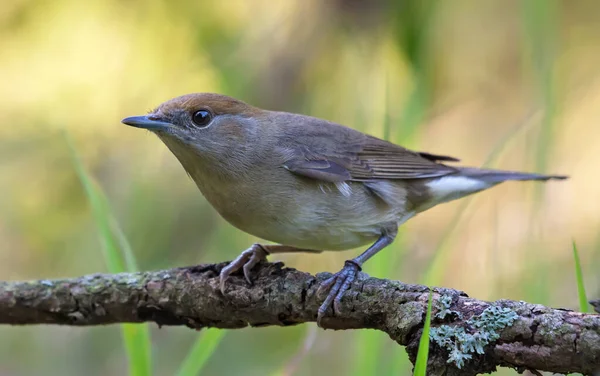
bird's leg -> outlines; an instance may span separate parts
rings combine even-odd
[[[358,272],[362,270],[362,265],[370,258],[387,246],[393,242],[397,233],[397,227],[390,230],[384,231],[377,241],[364,252],[352,260],[346,260],[344,267],[330,278],[322,282],[319,288],[319,293],[325,289],[330,289],[327,297],[318,310],[317,323],[321,327],[321,321],[328,309],[333,304],[334,312],[340,312],[340,307],[341,299],[344,293],[351,285],[356,278]]]
[[[225,283],[230,275],[242,269],[245,277],[249,284],[253,284],[250,276],[250,272],[253,267],[261,261],[265,260],[269,254],[276,253],[319,253],[323,251],[297,248],[283,245],[263,245],[256,243],[244,251],[234,260],[221,270],[220,277],[220,288],[222,293],[225,294]]]

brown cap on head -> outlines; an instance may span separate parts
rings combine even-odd
[[[216,115],[226,114],[247,115],[254,115],[263,110],[251,106],[244,102],[227,96],[213,93],[193,93],[191,94],[183,95],[172,99],[163,103],[156,108],[152,113],[168,113],[174,110],[186,110],[191,112],[200,109],[209,109]]]
[[[223,95],[212,93],[193,93],[173,98],[164,102],[144,116],[134,116],[123,119],[122,123],[135,127],[155,131],[167,131],[168,128],[172,134],[177,127],[173,128],[172,126],[179,126],[192,121],[195,124],[188,124],[188,128],[197,126],[202,127],[209,124],[214,117],[221,115],[235,115],[241,118],[262,118],[269,112],[252,106],[234,98]],[[201,123],[204,119],[209,123],[201,124],[196,121],[197,117]],[[230,127],[233,125],[238,126],[236,123],[229,123]]]

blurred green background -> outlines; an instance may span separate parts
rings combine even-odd
[[[447,1],[271,0],[185,1],[87,0],[4,0],[0,17],[0,280],[62,278],[107,271],[93,216],[61,130],[69,132],[86,168],[103,189],[117,219],[128,239],[141,269],[154,269],[230,260],[257,239],[231,228],[207,203],[167,149],[154,135],[120,124],[122,117],[141,114],[172,97],[191,92],[220,92],[264,108],[304,113],[332,120],[415,149],[459,157],[464,164],[571,175],[567,182],[506,184],[464,200],[437,207],[404,224],[395,244],[367,263],[364,271],[374,276],[457,288],[486,301],[506,298],[577,309],[578,303],[571,240],[577,240],[589,296],[599,296],[600,154],[600,42],[600,3],[594,0],[461,0]],[[378,331],[319,331],[314,324],[288,328],[245,329],[227,332],[204,367],[204,375],[318,375],[411,374],[404,350]],[[118,326],[89,328],[45,327],[0,327],[0,375],[124,375],[129,369]],[[173,375],[199,334],[188,329],[151,327],[153,374]],[[288,265],[309,272],[336,271],[360,250],[336,253],[277,256]]]

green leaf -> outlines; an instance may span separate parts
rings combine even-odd
[[[432,304],[432,291],[430,290],[429,294],[427,311],[424,325],[423,332],[420,339],[419,346],[416,363],[415,362],[414,376],[426,376],[428,356],[429,350],[429,337],[431,316]]]
[[[103,254],[107,268],[110,273],[133,272],[137,271],[137,267],[134,254],[122,230],[112,215],[108,202],[102,190],[87,171],[80,159],[71,137],[65,132],[65,136],[77,174],[84,189],[92,210],[93,215],[96,222],[102,245]],[[151,342],[148,324],[122,324],[121,327],[124,344],[129,362],[129,376],[148,376],[152,374],[151,355]]]
[[[226,331],[212,328],[207,330],[199,336],[181,365],[178,372],[175,374],[178,376],[198,376],[208,360],[214,352],[224,335]]]
[[[581,312],[585,313],[589,312],[588,300],[586,296],[585,288],[582,269],[581,267],[580,260],[576,244],[574,239],[572,243],[573,249],[573,254],[575,262],[575,270],[577,282],[578,294],[580,309]]]

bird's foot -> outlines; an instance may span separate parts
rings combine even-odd
[[[356,262],[352,260],[347,260],[343,268],[328,279],[322,282],[318,289],[318,296],[324,290],[329,289],[329,292],[325,300],[319,308],[317,318],[317,324],[322,327],[321,322],[325,314],[331,305],[333,308],[334,312],[341,312],[340,307],[341,299],[345,291],[349,288],[356,277],[361,270],[361,266]]]
[[[225,283],[231,274],[243,269],[244,276],[250,285],[252,285],[252,281],[250,277],[250,272],[253,267],[261,261],[266,260],[268,253],[262,245],[258,244],[253,244],[251,247],[244,251],[234,260],[221,270],[220,275],[220,289],[223,294],[225,294]]]

